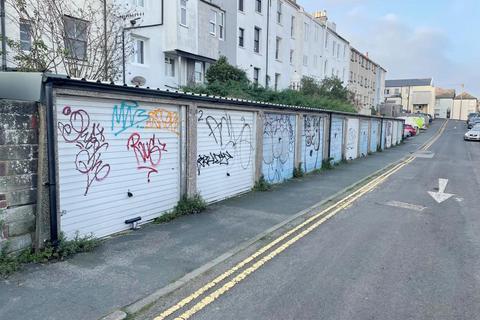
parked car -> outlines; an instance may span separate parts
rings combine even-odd
[[[412,125],[406,124],[404,126],[404,137],[408,137],[415,136],[417,133],[416,129],[412,126]]]
[[[478,118],[480,117],[480,114],[475,112],[473,113],[469,113],[467,119],[467,127],[473,119]]]
[[[464,140],[480,141],[480,125],[479,125],[477,126],[476,126],[467,132],[464,136]]]
[[[468,129],[469,129],[473,128],[476,124],[480,124],[480,117],[473,117],[475,118],[471,118],[467,125]]]

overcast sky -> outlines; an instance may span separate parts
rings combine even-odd
[[[337,31],[349,40],[353,46],[362,52],[368,52],[371,58],[388,70],[387,79],[404,78],[420,78],[433,77],[435,86],[454,88],[460,92],[462,82],[466,90],[480,98],[480,0],[403,0],[399,1],[385,0],[297,0],[309,13],[326,8],[329,19],[337,24]]]

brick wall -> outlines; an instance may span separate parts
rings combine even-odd
[[[33,102],[24,102],[0,99],[0,248],[8,245],[8,251],[17,251],[31,246],[35,230],[35,221],[38,153],[38,124],[37,105]]]

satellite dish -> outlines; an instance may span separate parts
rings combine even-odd
[[[146,82],[146,79],[144,77],[140,76],[136,76],[132,78],[131,82],[133,85],[140,86],[144,86]]]

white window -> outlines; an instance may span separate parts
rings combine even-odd
[[[317,24],[315,27],[315,41],[318,41],[319,39],[319,27]]]
[[[257,84],[257,86],[259,82],[260,68],[256,68],[255,66],[253,76],[253,80],[254,84]]]
[[[65,15],[64,18],[65,40],[65,48],[67,52],[68,57],[80,60],[85,60],[87,52],[87,34],[88,30],[89,22],[84,20]]]
[[[170,77],[175,77],[175,59],[170,57],[165,57],[165,76]]]
[[[195,65],[194,74],[195,83],[203,83],[204,79],[204,63],[200,61],[195,61]]]
[[[291,31],[291,37],[294,38],[295,34],[295,16],[292,16],[291,19],[291,28],[290,33]]]
[[[327,75],[328,65],[328,60],[325,60],[324,65],[324,75],[326,76]]]
[[[216,32],[216,12],[213,10],[210,11],[209,26],[209,31],[211,35],[215,36]]]
[[[144,54],[145,44],[144,40],[136,38],[133,38],[133,48],[132,61],[133,63],[144,64],[145,62],[145,56]]]
[[[308,23],[305,22],[304,25],[304,40],[307,41],[308,41],[309,27]]]
[[[340,45],[338,42],[337,47],[337,58],[341,57],[340,56]]]
[[[180,24],[184,26],[187,26],[187,0],[180,0]]]
[[[263,12],[262,11],[262,0],[255,0],[255,10],[259,13]]]
[[[243,12],[244,10],[244,0],[238,0],[238,10]]]
[[[314,55],[314,66],[317,67],[318,59],[317,55]]]
[[[238,43],[240,47],[244,47],[244,36],[245,30],[243,28],[239,28]]]
[[[219,15],[218,27],[219,33],[219,39],[223,40],[224,38],[224,30],[225,20],[225,16],[224,12],[220,12]]]
[[[282,76],[278,73],[275,73],[275,79],[274,88],[276,92],[278,89],[279,84],[280,80],[280,76]]]
[[[325,40],[325,48],[329,49],[328,48],[329,39],[329,35],[327,32]]]
[[[280,24],[282,23],[282,2],[279,0],[277,0],[277,23]]]
[[[23,51],[30,51],[32,42],[31,37],[31,25],[30,21],[22,19],[21,18],[19,26],[20,32],[20,49]]]
[[[259,53],[260,51],[260,35],[261,29],[257,27],[255,27],[254,30],[254,52]]]
[[[276,44],[275,53],[275,57],[278,61],[280,58],[280,51],[281,39],[280,37],[276,37]]]
[[[135,6],[145,7],[144,6],[144,0],[132,0],[132,4]]]
[[[343,56],[345,60],[346,57],[346,47],[348,46],[344,45]]]
[[[335,56],[336,42],[334,41],[332,41],[332,48],[333,52],[332,50],[332,54],[335,58]]]
[[[308,66],[308,57],[309,56],[305,55],[303,57],[303,64],[304,66]]]
[[[294,50],[292,49],[290,50],[290,54],[289,58],[290,64],[293,64]]]

